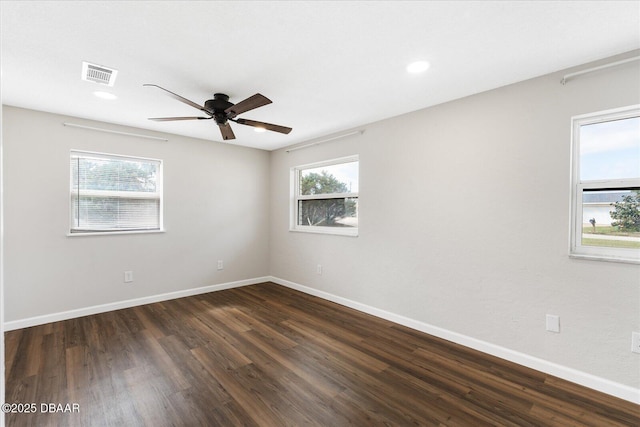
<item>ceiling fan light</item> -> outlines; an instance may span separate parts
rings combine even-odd
[[[97,97],[107,100],[113,100],[117,99],[117,96],[111,93],[102,91],[94,91],[93,94]]]
[[[263,127],[254,127],[254,131],[258,133],[261,133],[266,132],[266,129]]]
[[[429,62],[422,60],[421,61],[417,61],[410,63],[407,67],[407,71],[414,74],[416,73],[420,73],[426,71],[430,66]]]

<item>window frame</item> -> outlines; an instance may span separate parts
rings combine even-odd
[[[164,233],[164,205],[163,182],[163,160],[154,158],[110,153],[98,152],[75,149],[71,149],[69,153],[69,226],[67,234],[68,237],[112,235],[133,234]],[[141,192],[109,190],[89,190],[91,194],[98,196],[111,196],[119,198],[142,199],[146,198],[159,200],[158,213],[158,228],[146,228],[91,230],[84,231],[80,229],[74,228],[74,212],[73,205],[76,192],[73,187],[73,173],[71,161],[75,154],[88,158],[119,159],[132,161],[153,162],[158,164],[156,182],[156,192]]]
[[[600,246],[590,246],[582,244],[583,210],[583,192],[594,190],[623,190],[640,187],[640,178],[597,180],[580,180],[580,126],[609,122],[617,120],[640,117],[640,104],[625,107],[585,114],[572,117],[571,136],[571,191],[570,244],[569,257],[605,261],[622,262],[640,264],[640,249],[630,248],[616,248]]]
[[[355,198],[359,201],[359,192],[339,193],[331,193],[308,195],[300,195],[300,172],[304,170],[347,163],[358,162],[358,181],[359,179],[359,155],[353,155],[344,157],[317,162],[295,166],[290,169],[290,224],[289,231],[298,232],[314,233],[357,237],[359,234],[359,227],[345,227],[315,226],[303,226],[299,225],[297,220],[299,213],[299,201],[310,200],[343,199]]]

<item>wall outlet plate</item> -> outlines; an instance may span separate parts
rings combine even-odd
[[[133,272],[131,271],[125,271],[124,274],[124,281],[125,283],[129,283],[133,282]]]
[[[218,260],[217,263],[217,270],[223,270],[224,268],[224,264],[223,260]]]
[[[631,351],[635,353],[640,353],[640,332],[632,332],[632,346]]]
[[[558,315],[553,315],[547,314],[546,317],[546,330],[552,332],[559,333],[560,331],[560,320]]]

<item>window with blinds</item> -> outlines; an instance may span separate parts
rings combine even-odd
[[[70,233],[78,233],[151,231],[162,229],[162,161],[160,160],[76,151],[70,153],[70,216],[71,222]]]

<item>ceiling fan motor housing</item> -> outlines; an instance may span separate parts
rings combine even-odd
[[[223,124],[227,122],[228,115],[224,111],[235,104],[229,102],[229,96],[225,94],[217,93],[214,95],[214,99],[207,100],[204,105],[205,109],[213,115],[215,120],[217,124]]]

